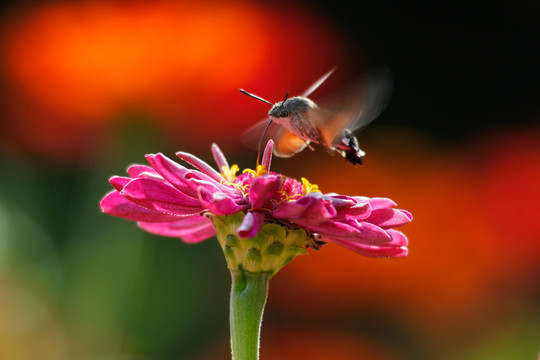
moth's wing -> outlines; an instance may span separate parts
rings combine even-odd
[[[308,97],[330,76],[335,70],[335,68],[334,68],[330,70],[320,78],[305,91],[303,92],[301,96],[304,97]]]
[[[342,133],[346,129],[353,131],[361,130],[381,114],[389,100],[391,91],[391,78],[389,70],[385,69],[368,75],[365,79],[326,99],[319,102],[320,109],[313,115],[313,120],[321,133],[322,140],[328,145],[333,145],[340,141]]]
[[[242,134],[241,139],[242,143],[246,146],[253,149],[258,149],[258,147],[265,129],[268,125],[270,119],[267,118],[258,122],[247,130]],[[269,126],[264,137],[262,140],[263,147],[269,139],[274,139],[277,133],[281,131],[282,126],[274,122],[272,122]]]
[[[389,102],[392,90],[392,81],[390,72],[388,68],[385,68],[375,73],[368,75],[361,91],[363,98],[362,105],[359,106],[359,115],[355,121],[348,128],[353,131],[363,128],[378,117],[384,110]]]
[[[283,126],[274,122],[272,122],[268,127],[269,118],[259,122],[243,133],[242,138],[242,142],[247,146],[253,149],[258,149],[260,142],[263,148],[271,138],[274,142],[274,155],[281,157],[290,157],[304,149],[307,145],[307,143],[290,132]],[[267,125],[268,129],[261,143],[261,137],[266,127]]]

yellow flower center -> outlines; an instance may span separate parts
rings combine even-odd
[[[236,178],[237,177],[236,174],[239,170],[239,169],[238,165],[234,164],[229,168],[223,164],[221,171],[221,172],[224,178],[230,183],[232,183]]]
[[[229,168],[225,166],[222,167],[221,172],[224,178],[223,182],[236,188],[245,196],[249,193],[251,182],[253,178],[266,175],[268,174],[267,166],[257,165],[255,170],[248,168],[244,169],[240,175],[236,175],[240,171],[238,165],[234,164]],[[306,178],[301,177],[301,183],[295,179],[286,177],[280,174],[283,180],[281,188],[278,192],[280,194],[280,198],[271,199],[277,205],[282,201],[290,201],[295,200],[301,197],[314,192],[320,192],[318,185],[310,183]]]
[[[254,170],[247,168],[243,170],[243,173],[249,173],[253,175],[255,177],[262,176],[268,174],[268,172],[266,166],[261,165],[257,165],[256,170]]]
[[[302,177],[301,179],[302,181],[303,191],[303,195],[306,195],[310,193],[317,192],[321,192],[319,189],[318,185],[314,184],[311,184],[306,178]]]

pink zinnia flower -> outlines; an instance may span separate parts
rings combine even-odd
[[[211,147],[219,171],[191,154],[180,152],[175,154],[196,169],[189,169],[173,161],[160,153],[145,156],[150,165],[131,165],[127,170],[129,177],[114,176],[109,180],[114,189],[101,200],[101,209],[105,213],[137,222],[140,227],[148,232],[164,236],[179,237],[185,242],[196,243],[217,235],[211,216],[243,215],[241,223],[236,227],[238,238],[254,238],[266,223],[276,223],[288,229],[304,229],[309,238],[308,246],[316,248],[327,242],[338,244],[363,255],[373,257],[399,257],[407,255],[407,238],[402,232],[392,229],[410,222],[412,218],[410,212],[393,208],[397,205],[391,199],[340,195],[333,193],[322,194],[317,187],[303,178],[301,182],[277,173],[269,172],[273,142],[268,141],[261,164],[254,170],[247,169],[238,176],[238,165],[230,167],[225,157],[216,144]]]

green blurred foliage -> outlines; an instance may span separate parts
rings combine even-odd
[[[122,354],[138,354],[159,359],[176,359],[181,352],[187,358],[195,356],[208,340],[220,336],[227,331],[228,275],[219,245],[211,240],[195,246],[189,246],[176,239],[157,237],[139,230],[135,224],[103,215],[98,208],[99,200],[109,189],[106,179],[114,173],[120,174],[131,161],[144,161],[141,149],[152,148],[151,142],[156,140],[151,131],[135,127],[115,144],[115,151],[104,150],[104,156],[98,156],[85,167],[67,166],[5,155],[0,159],[0,167],[8,170],[0,180],[0,285],[8,291],[25,293],[31,301],[30,305],[22,305],[22,312],[32,311],[36,304],[57,321],[64,339],[66,358],[124,358]],[[34,335],[22,333],[22,344]],[[18,358],[8,352],[3,358]]]

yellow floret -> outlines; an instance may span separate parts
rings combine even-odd
[[[222,174],[225,179],[229,182],[233,182],[236,178],[237,177],[236,174],[239,170],[239,169],[238,165],[234,164],[229,168],[224,165],[221,170],[222,170]]]
[[[301,180],[302,180],[303,190],[303,195],[306,195],[313,192],[321,192],[319,189],[318,185],[314,184],[311,184],[306,178],[302,177]]]
[[[263,165],[257,165],[256,170],[254,170],[247,168],[243,170],[243,173],[250,173],[254,175],[255,177],[260,176],[262,176],[268,174],[267,167]]]

